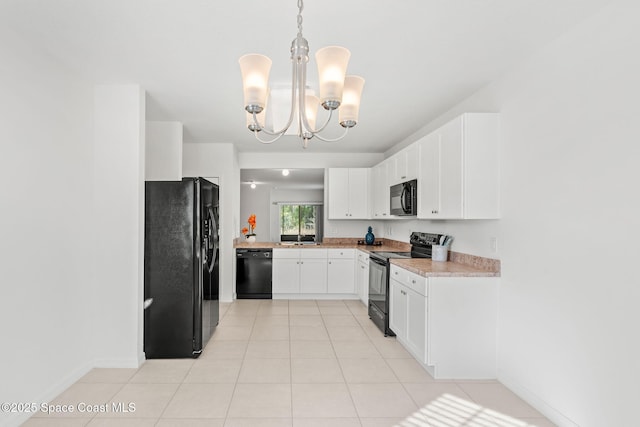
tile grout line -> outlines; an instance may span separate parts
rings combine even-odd
[[[239,378],[243,368],[246,358],[251,340],[251,336],[253,332],[253,329],[257,320],[257,311],[253,318],[254,319],[251,325],[251,329],[249,333],[249,337],[247,339],[247,344],[242,355],[240,367],[234,383],[230,398],[229,403],[225,412],[224,423],[225,425],[229,417],[229,414],[237,388],[239,382]]]

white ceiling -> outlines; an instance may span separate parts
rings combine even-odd
[[[184,124],[186,142],[233,142],[240,151],[269,151],[298,152],[302,150],[295,137],[287,137],[267,147],[257,143],[246,128],[238,57],[246,53],[264,53],[272,59],[271,84],[278,85],[290,82],[289,46],[296,33],[297,1],[143,0],[0,0],[0,24],[13,29],[24,38],[57,58],[90,83],[139,83],[147,92],[147,118],[151,120],[176,120]],[[310,152],[383,152],[491,81],[606,3],[599,0],[307,0],[304,12],[303,32],[310,44],[312,54],[325,45],[343,45],[352,52],[348,73],[362,75],[366,80],[359,123],[342,142],[330,144],[312,141]],[[312,87],[316,82],[315,62],[312,58],[309,80]]]
[[[292,190],[297,189],[316,190],[324,188],[324,169],[289,169],[290,172],[288,176],[283,176],[282,169],[241,169],[241,181],[242,185],[250,185],[253,181],[258,186],[266,185],[280,189]]]

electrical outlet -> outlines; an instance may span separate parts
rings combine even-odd
[[[498,242],[497,237],[491,237],[490,240],[490,248],[493,253],[497,253],[498,249]]]
[[[337,229],[338,228],[332,227],[330,231],[330,234],[334,236],[337,236],[338,232]]]
[[[392,226],[388,226],[388,235],[391,236],[393,235],[393,231]]]

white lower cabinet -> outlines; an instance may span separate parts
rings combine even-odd
[[[306,294],[327,292],[327,249],[273,249],[272,278],[272,294],[297,294],[302,293]]]
[[[272,279],[272,292],[274,298],[348,298],[352,299],[356,298],[355,276],[355,249],[287,248],[275,248],[273,252]]]
[[[328,249],[327,281],[327,292],[331,294],[355,294],[355,249]]]
[[[496,377],[496,341],[498,277],[422,277],[392,264],[390,276],[390,327],[396,334],[398,340],[435,379],[492,379]]]
[[[302,255],[300,269],[300,292],[307,294],[327,293],[327,263],[326,259],[322,259],[304,258],[304,254]]]
[[[363,303],[368,306],[369,277],[369,257],[368,253],[358,250],[356,252],[356,266],[355,279],[358,297]]]
[[[274,257],[272,265],[272,294],[300,293],[300,263],[299,259],[275,259],[275,249],[274,252]]]
[[[415,357],[422,364],[426,364],[426,333],[427,311],[427,297],[413,289],[426,289],[426,278],[420,277],[412,277],[414,274],[400,269],[396,270],[392,268],[390,282],[390,309],[389,326],[396,334],[397,338]],[[419,286],[410,287],[409,283],[416,285],[420,281]]]

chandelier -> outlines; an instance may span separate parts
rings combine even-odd
[[[303,147],[307,148],[309,140],[315,136],[321,141],[334,142],[345,137],[349,129],[357,125],[361,94],[364,84],[364,78],[355,75],[345,76],[350,54],[348,49],[337,46],[328,46],[317,51],[315,56],[318,68],[319,84],[319,98],[307,92],[307,64],[309,60],[309,44],[302,34],[302,19],[303,1],[298,0],[298,12],[297,19],[298,33],[291,45],[292,76],[290,113],[288,120],[282,129],[276,130],[266,128],[266,110],[269,93],[268,80],[272,62],[268,57],[258,54],[246,54],[239,59],[243,82],[244,103],[247,114],[247,127],[255,136],[258,141],[267,144],[275,141],[285,134],[294,122],[297,124],[297,135],[303,140]],[[338,122],[345,130],[335,139],[326,138],[320,135],[330,121],[335,110],[338,110]],[[325,123],[316,128],[316,118],[320,104],[328,112]],[[261,139],[259,135],[260,131],[275,137],[269,140]]]

